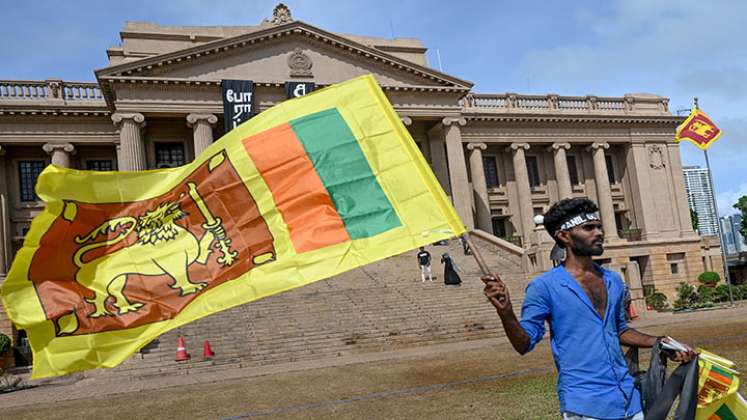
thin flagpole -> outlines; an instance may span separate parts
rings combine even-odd
[[[726,250],[721,230],[720,217],[715,198],[715,188],[713,180],[713,177],[710,166],[707,150],[703,149],[704,154],[709,176],[709,180],[711,185],[711,201],[715,212],[716,218],[717,232],[720,240],[721,252],[724,269],[725,277],[728,288],[730,303],[734,307],[734,301],[731,288],[731,284],[729,270],[726,255]]]
[[[476,261],[483,275],[491,275],[489,267],[486,263],[479,250],[477,247],[475,247],[470,238],[470,234],[468,232],[464,232],[462,237],[468,245],[470,250]]]

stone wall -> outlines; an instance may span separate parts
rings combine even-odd
[[[603,261],[623,267],[633,261],[638,263],[642,286],[653,285],[657,291],[666,294],[671,305],[676,296],[676,288],[684,281],[697,287],[699,274],[707,270],[716,271],[723,277],[723,265],[721,260],[720,249],[716,244],[711,244],[706,240],[696,239],[628,243],[620,243],[609,246],[602,257]]]

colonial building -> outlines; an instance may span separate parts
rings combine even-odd
[[[528,275],[548,268],[551,239],[532,219],[561,197],[588,196],[599,203],[608,245],[600,261],[622,271],[638,299],[644,289],[657,289],[671,296],[678,282],[694,280],[704,269],[721,269],[718,244],[705,242],[693,232],[678,147],[674,142],[674,131],[681,119],[670,114],[667,98],[649,94],[628,94],[622,97],[535,95],[472,92],[472,83],[428,67],[425,48],[418,39],[387,39],[333,33],[292,18],[288,8],[279,4],[272,18],[256,26],[228,27],[181,27],[129,22],[121,31],[121,46],[108,49],[109,66],[95,71],[96,82],[79,82],[60,80],[0,80],[0,282],[4,277],[33,219],[43,206],[33,190],[37,176],[49,164],[89,170],[144,170],[186,164],[224,133],[221,79],[253,80],[254,100],[259,112],[288,99],[287,82],[313,83],[318,88],[365,74],[374,74],[428,161],[467,226],[484,232],[507,253],[521,254]]]

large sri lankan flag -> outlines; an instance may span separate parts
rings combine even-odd
[[[291,289],[424,245],[464,233],[463,226],[419,150],[372,76],[363,76],[284,103],[267,110],[215,142],[193,162],[180,168],[139,172],[88,172],[49,166],[38,178],[37,193],[47,206],[34,222],[2,288],[3,303],[14,325],[28,332],[33,352],[33,378],[40,378],[93,368],[114,367],[160,334],[212,313]]]

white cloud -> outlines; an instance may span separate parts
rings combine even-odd
[[[622,89],[671,89],[674,80],[703,76],[722,76],[711,74],[702,75],[698,72],[718,71],[736,61],[744,61],[742,41],[747,35],[747,30],[742,17],[747,14],[747,3],[740,0],[710,2],[707,7],[694,0],[671,1],[617,0],[608,8],[589,9],[576,14],[579,26],[585,28],[562,45],[528,50],[519,68],[544,80],[546,85],[595,88],[602,87],[607,89],[617,81],[623,81]],[[739,74],[735,74],[727,81],[729,85],[738,82]],[[700,85],[688,86],[686,90],[700,89]],[[721,92],[730,87],[715,87]],[[670,95],[674,92],[661,92]]]
[[[717,96],[729,100],[744,100],[747,95],[747,69],[734,66],[733,67],[717,69],[704,69],[690,72],[680,76],[677,80],[678,83],[683,90],[690,89],[697,86],[703,92],[707,92],[712,93]]]
[[[747,196],[747,183],[742,183],[737,190],[733,190],[720,193],[717,194],[716,199],[719,211],[719,215],[723,217],[729,215],[734,214],[739,212],[732,206],[743,196]]]

